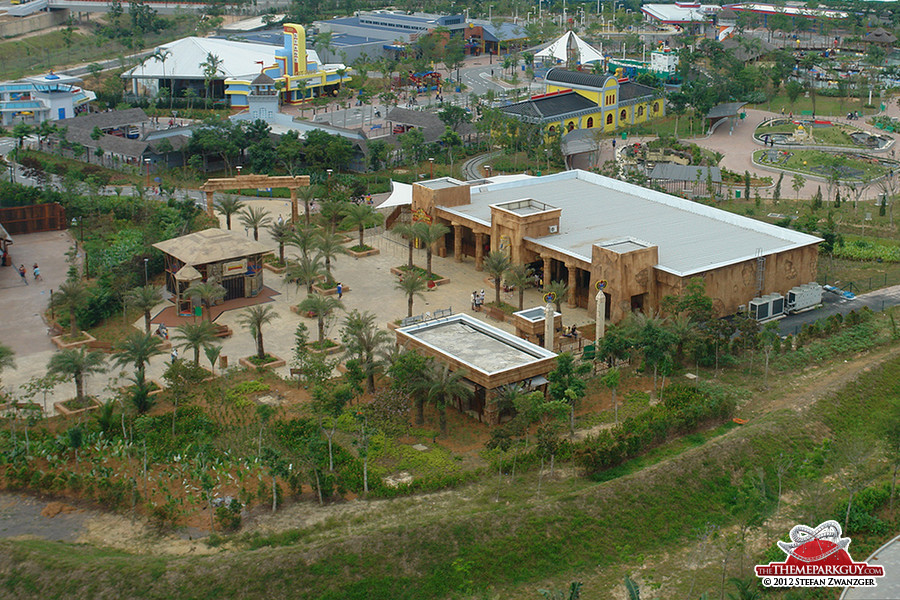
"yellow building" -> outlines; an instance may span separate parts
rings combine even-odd
[[[601,128],[605,132],[610,132],[666,115],[663,91],[628,80],[619,80],[609,75],[600,75],[554,68],[549,71],[545,77],[546,93],[501,109],[504,113],[524,121],[541,125],[548,134],[564,134],[577,129],[588,129]]]

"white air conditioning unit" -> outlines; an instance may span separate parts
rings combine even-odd
[[[549,233],[554,234],[558,232],[558,226],[556,225],[550,225],[549,228]]]

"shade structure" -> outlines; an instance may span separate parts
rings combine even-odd
[[[569,57],[569,48],[573,49],[576,59],[580,63],[586,63],[605,59],[603,55],[597,50],[588,44],[571,31],[567,31],[564,35],[552,42],[546,47],[534,56],[538,59],[557,59],[563,61],[567,61]]]

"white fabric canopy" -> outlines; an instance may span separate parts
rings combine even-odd
[[[386,208],[393,208],[399,206],[411,205],[412,201],[412,185],[394,181],[391,181],[392,189],[391,195],[381,204],[375,207],[379,209]]]
[[[564,35],[557,39],[535,55],[536,59],[546,59],[551,58],[566,61],[568,60],[568,48],[574,48],[576,59],[579,63],[586,63],[601,60],[604,58],[600,52],[585,42],[572,31],[567,31]]]

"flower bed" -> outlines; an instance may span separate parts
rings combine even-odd
[[[343,346],[339,343],[333,340],[327,338],[319,342],[309,342],[306,346],[310,351],[327,355],[337,354],[343,350]]]
[[[401,276],[410,272],[411,271],[419,274],[424,279],[428,280],[427,271],[420,267],[414,266],[411,268],[407,265],[403,265],[398,267],[393,267],[390,269],[391,273],[397,276]],[[432,272],[430,279],[435,285],[442,285],[450,283],[450,279]]]
[[[330,288],[326,282],[321,285],[315,284],[312,287],[313,290],[321,295],[337,295],[337,290],[336,283],[332,282]],[[350,291],[350,287],[346,285],[343,285],[342,290],[342,294],[346,294]]]
[[[274,355],[267,353],[264,359],[260,359],[255,355],[239,359],[240,364],[248,368],[277,368],[286,365],[286,361]]]

